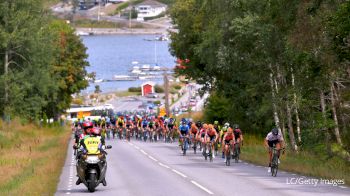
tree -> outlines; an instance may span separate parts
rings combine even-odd
[[[51,76],[56,80],[56,85],[58,86],[58,90],[50,94],[51,96],[48,105],[45,109],[46,114],[51,118],[56,117],[66,109],[70,107],[72,99],[71,95],[79,92],[84,89],[88,86],[88,82],[86,78],[87,74],[86,68],[89,64],[87,60],[86,48],[78,36],[74,34],[74,30],[69,25],[62,21],[52,21],[49,27],[52,32],[54,36],[53,42],[53,46],[56,50],[55,58],[53,61],[53,68],[51,72]]]
[[[37,117],[40,113],[43,105],[48,101],[44,98],[49,95],[49,89],[55,88],[49,73],[53,49],[45,43],[50,43],[50,35],[45,32],[47,29],[47,19],[41,6],[41,1],[37,0],[31,0],[25,1],[15,0],[13,1],[2,1],[0,4],[0,53],[5,55],[0,55],[0,62],[4,62],[0,71],[1,91],[1,96],[0,113],[8,115],[15,114],[25,116],[32,119]]]

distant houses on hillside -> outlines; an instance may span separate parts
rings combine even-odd
[[[144,21],[145,18],[151,17],[155,17],[160,15],[161,14],[166,12],[167,7],[168,6],[164,4],[157,1],[151,0],[147,0],[139,4],[135,5],[135,10],[136,10],[138,14],[137,16],[137,20],[142,21]]]

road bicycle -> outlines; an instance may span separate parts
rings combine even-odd
[[[225,151],[225,159],[226,161],[225,162],[226,166],[230,166],[231,154],[231,147],[232,149],[231,143],[226,144],[228,145],[228,149],[226,150]]]
[[[182,151],[184,156],[186,155],[186,152],[188,148],[189,144],[189,138],[186,134],[186,136],[180,136],[180,143]]]
[[[234,145],[232,158],[235,159],[235,163],[238,163],[239,161],[240,153],[240,149],[239,144],[237,141]]]
[[[272,150],[272,154],[271,169],[271,175],[274,177],[278,176],[277,175],[279,164],[278,151],[282,150],[280,149],[281,150],[277,150],[275,144],[273,144]],[[283,150],[283,154],[284,153],[284,149],[286,148],[281,149]]]

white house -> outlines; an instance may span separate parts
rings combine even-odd
[[[138,13],[138,17],[137,20],[142,21],[143,21],[145,17],[153,17],[157,16],[166,11],[167,7],[167,5],[158,2],[153,0],[148,0],[136,5],[135,8]]]

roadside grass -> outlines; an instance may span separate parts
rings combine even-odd
[[[138,96],[141,95],[141,92],[135,92],[123,91],[119,91],[115,93],[115,96],[120,97],[134,96]]]
[[[0,195],[54,195],[61,171],[63,165],[66,157],[66,148],[68,144],[71,133],[68,127],[62,127],[40,128],[34,125],[21,125],[18,121],[14,121],[7,125],[4,123],[0,130],[0,151],[1,155],[0,160],[0,166],[3,171],[2,177],[0,179]]]
[[[305,150],[298,153],[293,153],[287,149],[285,154],[280,156],[281,163],[279,166],[281,170],[295,173],[308,176],[312,176],[321,178],[326,179],[344,179],[346,184],[350,185],[350,163],[344,160],[337,157],[328,158],[324,153],[320,152],[316,154]],[[259,138],[256,136],[246,134],[244,137],[244,144],[242,150],[241,159],[252,163],[264,166],[268,166],[268,154],[266,150],[263,145],[263,138]]]

